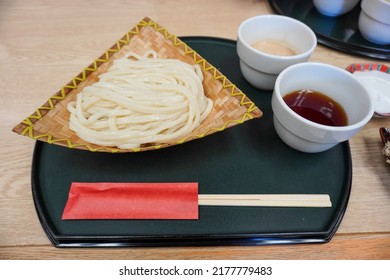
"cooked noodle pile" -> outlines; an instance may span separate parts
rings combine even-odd
[[[70,113],[70,128],[82,139],[91,143],[104,146],[114,146],[124,149],[130,149],[137,148],[146,143],[164,143],[183,138],[190,133],[205,119],[212,109],[213,105],[211,100],[204,95],[202,83],[204,77],[198,64],[193,66],[175,59],[158,59],[156,53],[152,52],[142,57],[130,52],[125,57],[116,60],[106,73],[101,74],[97,82],[84,88],[77,96],[76,101],[68,103],[68,109]]]

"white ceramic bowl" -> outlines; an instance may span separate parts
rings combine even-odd
[[[359,63],[357,64],[352,64],[347,67],[346,70],[352,73],[367,90],[371,95],[374,102],[374,117],[390,117],[390,69],[387,65],[381,64]]]
[[[262,15],[247,19],[238,27],[237,52],[239,57],[242,74],[249,83],[258,88],[272,91],[278,74],[287,67],[294,64],[307,61],[315,49],[317,42],[314,32],[307,26],[299,21],[286,16],[274,15]],[[296,55],[286,56],[274,55],[255,49],[252,45],[258,42],[269,40],[284,42],[296,52]]]
[[[342,15],[350,11],[357,5],[360,0],[313,0],[313,3],[316,9],[321,13],[327,16],[335,17],[336,16]]]
[[[359,17],[358,24],[359,29],[363,37],[370,41],[374,43],[383,45],[390,44],[390,1],[384,0],[362,0],[361,7],[362,9]]]
[[[288,145],[293,148],[303,152],[313,153],[325,151],[333,147],[339,143],[349,139],[357,133],[372,118],[374,111],[374,102],[364,86],[360,84],[356,78],[348,71],[327,64],[306,62],[291,66],[284,70],[277,78],[272,98],[272,108],[274,115],[274,125],[277,133],[282,140]],[[348,118],[348,125],[344,126],[329,126],[316,123],[305,118],[294,112],[285,102],[283,98],[286,94],[301,89],[308,89],[317,91],[327,95],[341,105],[344,109]]]

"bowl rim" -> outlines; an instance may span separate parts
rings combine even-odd
[[[273,96],[275,96],[280,104],[290,116],[295,118],[307,125],[314,128],[319,129],[335,132],[342,132],[354,130],[359,128],[365,125],[372,117],[374,113],[374,102],[372,96],[368,93],[366,89],[357,79],[353,74],[345,70],[329,64],[318,62],[303,62],[288,67],[280,73],[276,80],[275,85],[273,92]],[[349,77],[359,85],[366,94],[368,98],[369,102],[369,106],[367,114],[360,121],[344,126],[330,126],[317,123],[307,119],[301,116],[292,110],[285,102],[279,90],[281,81],[287,73],[301,67],[319,67],[331,69],[331,71],[336,71],[343,75]]]
[[[290,17],[285,16],[281,15],[269,14],[271,15],[261,15],[255,16],[248,18],[242,22],[239,26],[237,34],[237,39],[244,45],[246,49],[255,54],[259,54],[265,57],[273,59],[278,59],[283,61],[287,61],[292,60],[305,58],[306,57],[313,53],[317,45],[317,38],[313,30],[308,26],[302,22]],[[312,43],[309,49],[304,52],[299,53],[294,55],[286,56],[282,56],[270,54],[256,49],[251,46],[244,40],[242,35],[242,31],[246,24],[250,22],[262,19],[266,20],[271,18],[281,20],[293,23],[300,26],[309,33],[312,40]]]
[[[390,2],[385,0],[362,0],[360,5],[363,12],[374,21],[379,22],[385,25],[390,25],[390,19],[387,14],[390,10]],[[377,12],[377,16],[376,18],[373,14],[373,10]]]

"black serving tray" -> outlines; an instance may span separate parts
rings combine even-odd
[[[269,0],[270,4],[276,13],[294,18],[308,25],[316,34],[319,43],[334,49],[351,54],[386,60],[390,60],[390,45],[381,45],[373,43],[365,39],[361,34],[358,28],[358,20],[361,9],[359,4],[351,11],[343,15],[336,17],[332,17],[326,16],[317,11],[313,4],[313,0]]]
[[[71,149],[38,141],[35,147],[32,166],[32,192],[38,216],[44,229],[52,243],[58,247],[103,247],[136,246],[233,245],[252,245],[306,243],[321,243],[329,241],[337,230],[346,209],[351,187],[352,170],[349,143],[344,142],[325,152],[316,154],[301,153],[288,147],[278,137],[272,124],[271,92],[258,90],[247,83],[241,75],[235,41],[204,37],[183,37],[184,41],[223,73],[245,93],[264,113],[263,118],[252,120],[201,139],[159,150],[136,153],[114,154]],[[322,193],[329,194],[334,205],[330,208],[224,207],[200,206],[198,220],[61,220],[71,183],[76,182],[199,182],[199,193],[241,193],[245,194],[258,193]]]

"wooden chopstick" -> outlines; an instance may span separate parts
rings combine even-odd
[[[280,195],[276,194],[251,195],[245,194],[246,195],[234,194],[202,194],[198,196],[198,205],[219,206],[258,206],[287,207],[331,207],[332,205],[329,195],[323,194],[286,194]]]

